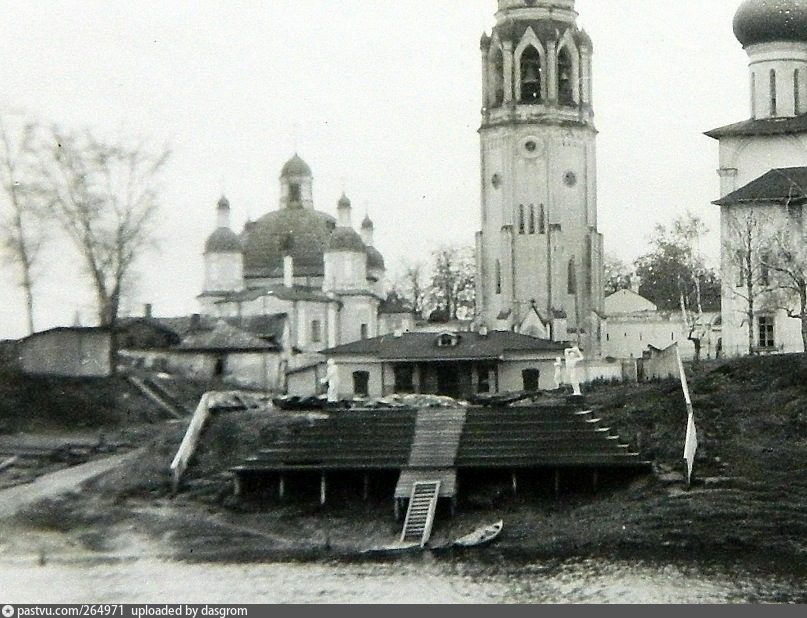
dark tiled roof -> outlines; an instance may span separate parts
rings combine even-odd
[[[326,356],[355,355],[367,355],[386,360],[399,359],[413,360],[490,359],[500,358],[507,352],[554,352],[566,349],[564,344],[535,338],[507,331],[491,331],[485,336],[471,332],[456,333],[459,340],[457,346],[438,347],[437,342],[440,335],[435,333],[405,333],[400,337],[390,335],[354,342],[321,352]]]
[[[284,254],[288,252],[294,260],[294,273],[298,276],[324,276],[324,251],[331,233],[335,226],[335,219],[328,214],[305,208],[283,208],[265,215],[245,228],[244,253],[244,267],[246,277],[282,277]]]
[[[312,174],[311,169],[307,163],[295,153],[293,157],[288,161],[284,165],[281,172],[281,177],[296,176],[311,176]]]
[[[773,202],[785,205],[792,204],[796,205],[804,203],[807,199],[807,167],[774,169],[741,188],[714,202],[715,205],[728,206],[759,202]]]
[[[367,258],[367,264],[368,268],[373,269],[378,269],[385,270],[385,264],[384,259],[382,255],[375,247],[371,246],[366,246]]]
[[[231,326],[238,328],[262,339],[270,339],[278,343],[283,333],[284,326],[288,317],[286,313],[243,317],[226,318],[224,321]],[[207,316],[183,316],[170,318],[155,318],[150,321],[174,333],[184,340],[191,335],[213,331],[219,319]]]
[[[268,342],[239,328],[230,325],[223,321],[218,321],[212,330],[201,330],[188,335],[176,349],[183,351],[266,351],[278,349],[276,345]]]
[[[784,41],[807,42],[807,0],[745,0],[736,13],[733,24],[735,36],[744,47],[760,43]]]
[[[802,133],[807,132],[807,113],[799,116],[784,118],[752,119],[714,129],[705,133],[709,137],[716,139],[724,137],[745,136],[769,136]]]
[[[215,230],[208,238],[205,245],[205,253],[242,253],[242,248],[241,240],[231,229],[224,227],[220,227]]]
[[[351,228],[347,227],[337,227],[331,234],[327,246],[327,251],[348,251],[362,253],[366,251],[366,247],[359,234]]]

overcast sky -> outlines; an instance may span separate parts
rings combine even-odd
[[[313,168],[316,209],[334,213],[343,185],[354,202],[354,224],[368,211],[376,225],[376,243],[393,271],[402,259],[426,259],[431,248],[445,242],[471,243],[479,224],[479,127],[481,101],[480,34],[492,26],[496,0],[398,0],[110,1],[1,0],[5,34],[0,39],[0,111],[5,116],[25,113],[72,128],[92,127],[105,136],[134,135],[170,144],[174,152],[165,179],[161,252],[143,261],[133,308],[152,301],[159,316],[195,312],[195,297],[202,288],[202,244],[215,225],[214,206],[222,191],[230,198],[237,226],[277,207],[280,168],[296,149]],[[747,58],[732,34],[731,21],[740,0],[577,0],[580,21],[594,41],[594,103],[598,130],[599,214],[607,251],[630,261],[644,251],[653,228],[690,208],[702,215],[715,233],[707,248],[716,257],[718,209],[709,203],[718,197],[717,146],[703,131],[749,117]],[[39,296],[38,328],[72,322],[78,308],[86,320],[92,317],[91,295],[75,275],[81,264],[71,252],[59,248],[50,258]],[[23,306],[12,269],[0,270],[0,338],[24,334]]]

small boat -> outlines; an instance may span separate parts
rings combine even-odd
[[[362,552],[364,555],[392,555],[414,551],[422,550],[423,549],[419,543],[396,543],[390,545],[371,548]]]
[[[469,534],[454,541],[453,546],[467,548],[481,546],[493,542],[499,535],[503,528],[503,520],[485,527],[480,528]]]

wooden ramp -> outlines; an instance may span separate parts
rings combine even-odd
[[[466,413],[464,407],[455,409],[423,409],[418,411],[415,424],[415,430],[410,450],[408,464],[401,472],[395,493],[395,498],[409,498],[417,482],[439,480],[439,497],[454,497],[456,493],[456,471],[455,464],[465,421]]]
[[[441,484],[439,480],[432,481],[416,482],[413,487],[400,541],[403,544],[408,542],[413,543],[419,543],[422,548],[430,539]]]

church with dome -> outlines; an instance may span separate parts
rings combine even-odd
[[[336,217],[315,209],[313,198],[313,174],[307,163],[296,154],[283,167],[280,176],[280,198],[278,208],[245,225],[240,234],[231,228],[229,201],[223,196],[216,205],[217,226],[206,242],[204,250],[204,286],[199,298],[202,317],[246,320],[260,316],[284,316],[288,323],[288,347],[296,353],[316,353],[325,348],[376,336],[407,326],[406,315],[397,308],[387,311],[382,297],[385,273],[384,257],[374,245],[374,223],[366,215],[358,232],[353,226],[353,209],[350,199],[344,193],[336,204]]]
[[[807,0],[745,0],[739,7],[734,20],[734,33],[750,59],[748,78],[750,118],[705,133],[719,143],[720,200],[713,202],[721,208],[722,348],[724,355],[731,356],[759,353],[803,351],[800,320],[788,315],[799,311],[798,303],[783,301],[767,257],[766,243],[778,230],[803,240],[805,232],[803,210],[807,197]]]

